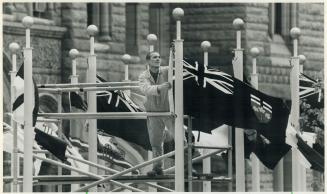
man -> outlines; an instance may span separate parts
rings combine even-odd
[[[145,94],[146,98],[144,105],[147,112],[169,112],[168,90],[172,87],[168,80],[168,67],[160,67],[161,61],[160,54],[157,52],[151,52],[146,55],[146,59],[149,69],[140,74],[139,79],[141,91]],[[153,157],[157,157],[163,155],[163,144],[165,137],[165,127],[168,129],[169,137],[174,137],[174,119],[171,117],[147,117],[147,126],[151,145],[153,154]],[[163,161],[159,161],[153,164],[153,169],[147,173],[149,177],[150,176],[163,175],[163,169],[162,171]]]

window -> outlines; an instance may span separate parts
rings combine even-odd
[[[43,18],[47,18],[48,20],[47,15],[48,7],[47,3],[33,3],[33,17]]]
[[[126,12],[126,29],[125,33],[126,39],[126,46],[125,44],[126,49],[126,53],[134,55],[138,55],[137,38],[137,4],[135,3],[127,3],[126,6],[125,10]]]
[[[274,34],[280,34],[281,36],[282,32],[282,4],[280,3],[276,3],[275,6],[275,17],[274,30]]]
[[[276,35],[280,35],[286,40],[290,39],[289,38],[289,32],[292,27],[296,27],[297,25],[297,13],[298,5],[294,3],[293,4],[287,3],[273,3],[269,5],[269,33],[271,36]]]
[[[157,37],[159,41],[156,42],[155,48],[157,48],[157,51],[160,52],[161,48],[160,49],[161,45],[160,43],[162,40],[162,24],[163,26],[162,17],[162,8],[163,10],[162,4],[158,3],[152,3],[149,8],[149,33],[151,34],[155,34]]]
[[[107,41],[111,40],[111,26],[112,22],[111,9],[111,5],[108,3],[87,3],[87,25],[91,25],[92,24],[97,26],[99,31],[99,40],[103,41]]]

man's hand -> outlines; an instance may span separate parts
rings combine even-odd
[[[172,87],[170,83],[168,82],[166,82],[158,86],[158,88],[157,88],[159,93],[163,91],[166,91]]]

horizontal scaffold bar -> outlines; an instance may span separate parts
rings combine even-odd
[[[203,149],[225,149],[225,150],[233,148],[230,146],[219,146],[221,147],[217,146],[201,146],[193,145],[194,148]]]
[[[39,113],[38,115],[42,117],[56,119],[145,119],[149,116],[153,117],[166,116],[175,116],[174,113],[166,112],[110,112],[92,113],[87,112],[83,113]]]
[[[55,123],[61,121],[57,119],[45,119],[39,118],[38,117],[37,122],[46,122]]]
[[[89,87],[96,87],[113,86],[120,86],[133,85],[137,85],[140,83],[137,81],[131,81],[129,82],[112,82],[94,83],[79,83],[71,84],[73,83],[61,84],[38,84],[37,87],[42,88],[67,88],[76,87],[80,88]]]
[[[47,183],[48,184],[70,184],[79,183],[79,184],[96,181],[98,179],[83,175],[47,175],[45,176],[34,176],[32,180],[36,180],[39,184],[43,183],[43,184]],[[174,174],[169,174],[165,175],[162,175],[154,177],[150,177],[146,175],[126,175],[119,177],[118,177],[113,180],[123,183],[134,183],[155,182],[174,182]],[[231,181],[231,178],[227,177],[219,176],[220,177],[209,178],[205,178],[193,177],[192,180],[194,182],[210,181],[215,182],[227,182]],[[5,177],[3,178],[4,182],[10,182],[14,179],[11,177]],[[103,179],[104,178],[108,177],[108,175],[102,175]],[[22,177],[18,177],[18,181],[22,179]],[[189,180],[185,179],[185,183]]]
[[[109,91],[122,90],[126,90],[139,89],[139,86],[108,86],[106,87],[88,87],[80,88],[76,87],[62,88],[38,88],[39,92],[50,92],[54,93],[63,92],[77,92],[94,91]]]

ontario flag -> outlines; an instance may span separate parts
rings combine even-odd
[[[206,67],[195,62],[191,62],[184,60],[184,113],[194,117],[192,125],[193,129],[209,133],[213,129],[225,124],[236,127],[255,130],[257,136],[248,148],[249,153],[254,152],[266,167],[273,169],[280,159],[289,151],[291,147],[285,143],[286,131],[290,111],[285,102],[281,99],[267,95],[253,88],[249,85],[237,79],[230,75],[218,70]]]

